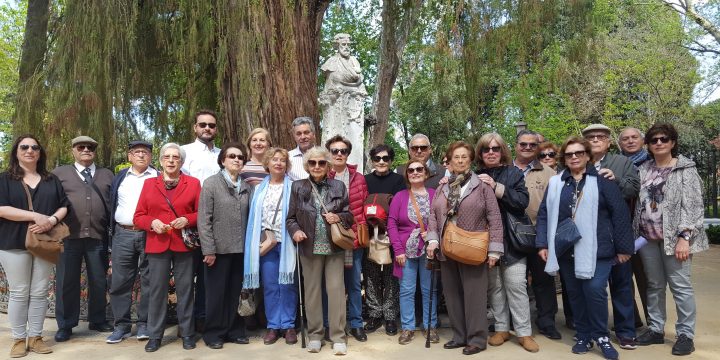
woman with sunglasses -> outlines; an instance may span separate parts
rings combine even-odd
[[[557,160],[557,155],[559,150],[557,146],[551,142],[546,141],[539,144],[538,149],[539,149],[538,156],[540,162],[548,166],[554,170],[557,170],[558,165]]]
[[[242,179],[252,186],[257,185],[267,177],[268,173],[264,165],[264,156],[267,150],[273,146],[271,141],[270,134],[265,128],[255,128],[249,133],[246,143],[247,148],[249,152],[249,158],[242,168],[240,175]]]
[[[488,323],[486,313],[488,293],[488,270],[496,265],[497,261],[503,253],[502,226],[500,211],[492,188],[483,182],[470,170],[475,154],[471,145],[465,142],[459,141],[451,144],[446,153],[449,160],[452,174],[447,183],[437,189],[433,198],[426,240],[428,244],[426,252],[429,259],[434,259],[436,249],[441,249],[443,231],[446,221],[452,221],[461,229],[473,232],[489,231],[490,244],[488,260],[479,265],[470,265],[448,258],[440,251],[437,256],[440,261],[443,290],[453,335],[453,339],[443,345],[445,349],[463,348],[462,353],[466,355],[475,354],[486,349],[488,333]]]
[[[221,170],[205,180],[200,196],[198,215],[198,231],[200,236],[204,267],[205,281],[206,315],[203,340],[210,349],[221,349],[225,341],[240,343],[247,343],[244,320],[237,313],[243,278],[245,239],[245,232],[248,225],[248,210],[252,195],[252,187],[239,176],[246,158],[246,149],[242,143],[233,142],[223,145],[216,161]]]
[[[415,296],[419,278],[419,283],[422,295],[422,306],[423,332],[429,331],[430,341],[434,343],[440,342],[437,330],[437,301],[436,288],[430,295],[431,271],[426,268],[427,258],[425,251],[425,240],[430,213],[431,203],[435,193],[434,189],[425,187],[425,182],[429,175],[424,160],[413,158],[405,165],[405,178],[410,188],[399,192],[392,198],[388,219],[388,234],[393,247],[394,257],[393,275],[400,279],[400,303],[401,325],[402,332],[398,340],[399,344],[404,345],[408,344],[413,340],[416,327],[415,314]],[[434,297],[432,303],[433,309],[429,308],[430,296]],[[427,318],[430,310],[432,318]]]
[[[33,135],[20,135],[12,145],[7,171],[0,174],[0,220],[0,231],[3,235],[0,239],[0,260],[8,282],[9,297],[8,314],[13,342],[9,357],[15,358],[26,356],[29,351],[44,354],[53,352],[42,340],[42,333],[48,300],[50,277],[54,264],[33,255],[25,249],[26,232],[41,233],[49,230],[66,216],[69,203],[59,179],[46,169],[47,156],[45,150]],[[30,192],[34,211],[29,211],[26,189]]]
[[[291,195],[286,223],[287,230],[299,247],[299,255],[303,271],[303,287],[305,303],[310,305],[305,308],[308,325],[308,341],[307,348],[310,353],[320,352],[324,335],[323,322],[322,295],[323,289],[327,293],[329,328],[329,337],[333,345],[333,352],[337,355],[347,354],[345,335],[346,312],[345,289],[343,274],[345,254],[343,249],[335,245],[331,239],[330,224],[339,223],[346,228],[350,228],[354,222],[354,218],[349,209],[348,191],[342,181],[328,178],[331,156],[329,150],[316,146],[307,150],[303,156],[304,168],[310,175],[308,179],[297,180],[292,183]]]
[[[511,246],[508,241],[508,228],[504,227],[503,253],[498,265],[490,268],[488,290],[491,311],[495,319],[495,333],[487,342],[493,346],[499,346],[510,339],[510,326],[511,316],[518,342],[528,352],[539,352],[539,347],[532,337],[531,320],[526,278],[527,268],[527,255]],[[498,133],[487,133],[480,138],[476,147],[478,168],[477,172],[479,180],[491,187],[498,202],[501,214],[504,220],[511,213],[518,217],[524,217],[529,201],[529,196],[522,171],[513,165],[509,148],[503,138]]]
[[[672,348],[672,355],[688,355],[694,351],[694,341],[696,317],[695,298],[691,278],[692,255],[708,249],[708,240],[703,227],[704,208],[702,193],[702,182],[698,174],[695,162],[678,153],[678,133],[672,124],[655,124],[646,132],[645,139],[651,159],[639,167],[641,187],[633,224],[636,234],[647,239],[648,244],[639,249],[648,282],[647,296],[649,317],[647,330],[637,338],[637,345],[663,344],[666,318],[665,300],[666,284],[668,285],[676,305],[677,319],[675,327],[677,339]]]
[[[374,332],[384,324],[387,335],[393,336],[397,334],[397,321],[399,313],[399,285],[398,280],[393,274],[393,268],[389,266],[381,266],[365,257],[363,265],[363,274],[365,278],[365,295],[369,318],[365,326],[366,332]],[[373,167],[373,171],[365,176],[368,189],[368,198],[376,194],[388,194],[393,195],[406,188],[404,176],[391,170],[395,154],[393,148],[381,143],[370,150],[369,154]],[[388,224],[379,223],[378,227],[379,231]]]
[[[618,359],[618,353],[609,341],[608,324],[608,302],[606,289],[613,265],[627,262],[634,251],[629,211],[616,182],[599,175],[594,165],[590,163],[591,146],[588,140],[574,136],[567,139],[561,148],[565,170],[551,178],[537,216],[536,241],[540,256],[546,263],[545,272],[553,276],[559,271],[564,281],[574,316],[577,343],[572,347],[572,353],[585,354],[592,348],[593,341],[597,344],[606,359]]]

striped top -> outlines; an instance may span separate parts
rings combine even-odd
[[[261,182],[268,174],[265,170],[262,164],[249,160],[243,167],[240,173],[240,178],[248,183],[249,185],[254,186]]]
[[[289,151],[289,155],[291,164],[290,172],[289,170],[288,174],[293,181],[309,178],[309,174],[305,171],[303,161],[303,154],[297,146],[296,148]]]

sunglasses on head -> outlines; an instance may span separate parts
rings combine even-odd
[[[650,139],[648,143],[653,145],[658,144],[658,142],[665,144],[669,142],[671,139],[667,136],[660,136],[658,137],[654,137]]]
[[[535,143],[533,143],[521,142],[517,144],[522,148],[528,148],[532,149],[536,147],[539,144]]]
[[[201,123],[197,123],[197,126],[201,128],[205,128],[207,127],[211,129],[215,129],[217,125],[216,123],[211,123],[199,122]]]
[[[243,156],[242,154],[237,154],[231,153],[226,155],[226,158],[228,158],[232,160],[237,159],[242,161],[243,159],[244,161]]]
[[[408,167],[407,169],[407,173],[410,174],[416,173],[420,174],[424,173],[425,169],[425,167],[423,166],[419,166],[417,167]]]
[[[19,145],[19,148],[23,151],[28,151],[28,149],[32,149],[34,151],[38,151],[42,148],[40,146],[35,144],[34,145],[22,144],[24,145]]]
[[[327,165],[327,161],[325,160],[308,160],[308,165],[311,167],[315,167],[317,166],[324,167]]]
[[[333,155],[343,154],[341,155],[348,155],[350,151],[349,150],[348,148],[334,148],[330,149],[330,151]]]
[[[82,151],[81,152],[86,150],[90,152],[94,152],[95,150],[95,146],[91,145],[77,145],[76,148],[78,151]]]
[[[383,156],[373,156],[371,161],[378,162],[382,161],[387,163],[391,161],[390,156],[387,155]]]
[[[496,153],[500,153],[501,149],[501,147],[499,146],[495,146],[491,147],[483,147],[481,151],[485,154],[492,152]]]
[[[412,146],[410,147],[412,151],[416,151],[414,152],[420,151],[424,152],[426,151],[431,147],[428,145],[415,145],[417,146]]]
[[[541,158],[553,158],[557,155],[556,154],[555,152],[550,152],[546,153],[540,153],[539,156]]]
[[[564,153],[564,157],[567,158],[577,157],[578,158],[584,156],[586,153],[587,152],[583,150],[583,151],[568,152]]]

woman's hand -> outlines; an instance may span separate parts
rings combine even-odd
[[[406,255],[404,254],[400,255],[397,255],[396,258],[397,263],[402,267],[404,267],[406,262]]]
[[[538,256],[545,262],[547,262],[548,252],[548,250],[546,249],[542,249],[538,251]]]
[[[38,213],[34,213],[33,220],[34,224],[30,225],[28,228],[32,233],[42,233],[46,232],[51,229],[54,225],[52,221],[47,215],[42,214]]]
[[[179,217],[170,222],[170,226],[176,229],[181,229],[185,227],[189,224],[189,220],[187,218],[183,217]]]
[[[167,232],[172,227],[169,225],[164,223],[158,219],[156,219],[151,222],[151,229],[158,234],[162,234]]]
[[[439,185],[443,185],[448,183],[449,179],[449,177],[445,176],[441,178],[438,183]]]
[[[208,267],[212,267],[214,265],[216,258],[217,257],[213,254],[214,255],[205,255],[202,262],[208,265]]]
[[[617,262],[618,264],[622,264],[628,261],[631,257],[631,255],[621,254],[617,254]]]
[[[328,213],[323,214],[323,216],[328,223],[331,224],[332,224],[340,222],[340,217],[337,215],[333,213],[328,212]]]
[[[678,240],[676,244],[675,251],[675,256],[678,261],[683,262],[689,259],[690,257],[689,245],[689,241],[682,237],[677,237]]]
[[[488,185],[493,189],[495,189],[496,185],[496,182],[489,175],[485,174],[481,174],[477,176],[479,177],[479,179],[484,183]]]
[[[293,241],[296,241],[294,242],[299,243],[307,239],[307,236],[303,231],[299,230],[293,234]]]
[[[492,269],[496,264],[498,260],[497,258],[492,257],[488,257],[487,260],[489,268],[490,269]]]
[[[433,243],[429,243],[426,250],[428,259],[434,259],[434,255],[435,251],[438,247],[438,243],[436,242],[431,242]]]

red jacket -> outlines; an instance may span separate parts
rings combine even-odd
[[[357,165],[347,164],[347,171],[349,171],[350,179],[348,191],[350,212],[354,215],[355,223],[351,226],[356,235],[355,244],[355,248],[358,248],[357,237],[357,228],[358,224],[365,224],[366,222],[363,211],[365,199],[368,197],[368,188],[364,176],[356,171]],[[334,180],[336,173],[332,168],[327,176]]]
[[[146,253],[162,253],[168,250],[176,252],[186,252],[191,251],[184,245],[181,235],[181,230],[173,229],[168,233],[158,234],[150,228],[153,220],[158,219],[166,224],[177,218],[166,201],[167,192],[165,188],[162,174],[155,178],[146,179],[136,209],[133,222],[135,226],[147,232],[146,245],[145,249]],[[198,179],[187,175],[181,174],[171,202],[179,216],[187,218],[189,222],[188,227],[195,227],[197,223],[197,213],[201,186]]]

